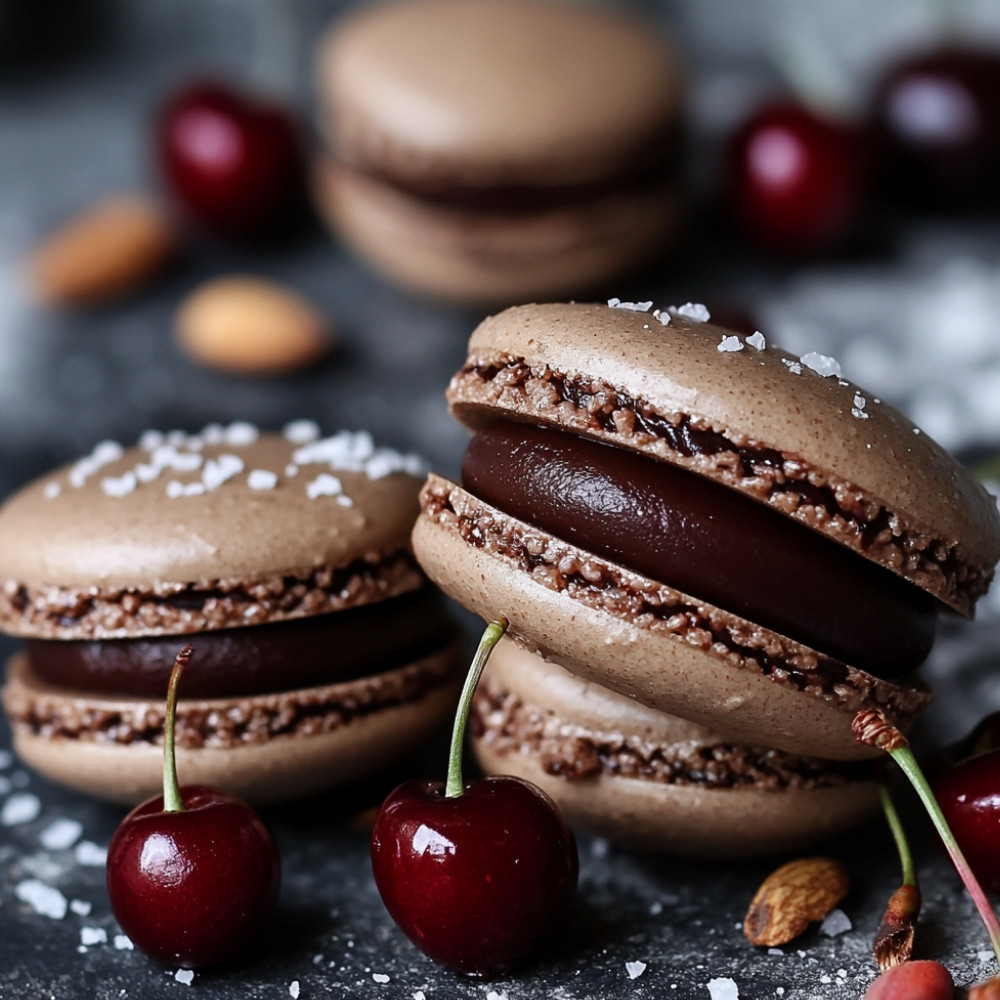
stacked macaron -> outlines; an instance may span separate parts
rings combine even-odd
[[[134,449],[106,441],[85,458],[26,487],[0,508],[0,628],[26,641],[11,663],[2,696],[21,759],[56,781],[103,798],[130,803],[155,793],[162,781],[162,729],[167,680],[176,652],[188,643],[195,651],[182,683],[177,722],[178,756],[185,782],[217,784],[259,803],[306,794],[369,772],[414,748],[454,709],[454,668],[461,651],[456,629],[413,559],[408,536],[417,511],[419,460],[375,445],[367,433],[342,433],[323,439],[312,422],[296,422],[280,434],[260,434],[252,425],[209,426],[197,435],[148,433]]]
[[[341,238],[390,278],[423,293],[460,301],[507,302],[571,292],[594,284],[643,260],[677,222],[680,88],[677,64],[657,29],[610,10],[549,0],[391,0],[358,9],[331,30],[317,54],[317,84],[327,149],[317,165],[315,191],[318,208]]]
[[[575,675],[511,652],[500,655],[480,694],[476,745],[487,769],[513,770],[541,781],[574,818],[621,838],[696,853],[777,851],[852,822],[874,798],[871,783],[850,763],[878,753],[855,742],[849,727],[858,709],[876,707],[905,727],[930,699],[914,672],[932,647],[937,610],[945,605],[967,615],[988,586],[1000,551],[1000,520],[994,499],[941,448],[896,412],[842,377],[835,360],[815,354],[797,358],[768,345],[760,334],[745,338],[709,323],[703,306],[653,312],[651,302],[605,305],[543,305],[512,308],[481,323],[448,393],[453,414],[475,432],[463,461],[462,486],[432,475],[424,489],[413,541],[418,560],[445,591],[484,617],[507,615],[516,644]],[[750,832],[740,819],[751,811],[768,821]],[[705,837],[693,836],[698,815],[705,818]]]

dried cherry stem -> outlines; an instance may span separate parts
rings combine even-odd
[[[449,798],[461,796],[464,790],[462,765],[465,734],[473,697],[480,678],[492,651],[496,644],[506,631],[509,623],[505,617],[499,616],[497,620],[490,622],[484,632],[464,684],[457,707],[450,747],[448,769],[444,797]]]
[[[902,869],[902,885],[894,892],[882,917],[873,944],[873,953],[880,971],[884,972],[891,968],[908,960],[912,954],[916,923],[921,907],[921,895],[910,849],[903,827],[888,790],[884,784],[880,784],[879,789],[882,807],[896,846]]]
[[[858,712],[852,723],[852,731],[858,741],[882,749],[891,756],[909,780],[928,813],[960,877],[973,900],[986,928],[995,955],[1000,963],[1000,923],[985,894],[958,845],[919,765],[904,735],[877,709]]]
[[[175,731],[177,692],[181,675],[194,652],[193,648],[189,645],[179,651],[175,658],[168,684],[165,718],[164,748],[163,798],[165,812],[180,812],[185,810],[181,795],[176,771],[175,750]]]

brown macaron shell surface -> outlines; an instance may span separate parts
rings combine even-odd
[[[162,754],[162,706],[173,658],[184,644],[195,650],[180,688],[178,739],[183,752],[220,768],[213,781],[260,802],[343,782],[411,749],[443,720],[455,695],[454,670],[461,650],[456,628],[414,561],[407,536],[417,511],[419,460],[375,446],[368,434],[345,432],[320,440],[316,427],[300,421],[281,434],[261,434],[247,424],[207,428],[198,435],[146,435],[137,449],[101,444],[91,455],[24,488],[0,509],[0,628],[27,641],[11,666],[3,695],[19,754],[50,777],[93,794],[126,802],[135,788],[147,792]],[[385,753],[358,756],[350,749],[351,731],[388,733]],[[128,770],[134,760],[136,775],[124,785],[101,776]],[[272,760],[255,783],[251,757]],[[307,775],[299,771],[320,758],[327,765]],[[272,773],[284,759],[286,781]]]
[[[632,848],[666,851],[692,857],[723,858],[754,857],[794,850],[853,826],[877,808],[877,792],[870,765],[832,763],[758,747],[743,746],[710,729],[654,710],[577,676],[505,639],[496,648],[477,692],[471,724],[475,754],[487,773],[512,773],[539,784],[561,805],[571,822]]]

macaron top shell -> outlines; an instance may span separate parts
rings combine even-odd
[[[342,434],[331,438],[298,443],[280,435],[262,435],[244,443],[193,436],[176,445],[161,443],[124,450],[106,442],[89,457],[39,479],[16,494],[0,510],[0,590],[11,596],[20,588],[39,594],[50,588],[94,594],[126,590],[170,592],[170,588],[210,588],[220,581],[238,581],[245,586],[286,578],[307,578],[321,569],[340,569],[358,560],[373,562],[409,549],[408,535],[417,511],[420,463],[413,457],[374,447],[367,434]],[[0,623],[17,632],[17,621]]]
[[[680,93],[677,65],[654,28],[613,12],[550,0],[392,0],[362,9],[336,26],[323,44],[318,63],[319,86],[328,103],[337,153],[357,162],[376,164],[392,175],[420,178],[427,173],[497,182],[548,179],[550,183],[601,178],[658,136],[677,115]]]
[[[909,579],[965,614],[988,585],[1000,553],[1000,518],[994,498],[942,448],[900,414],[842,377],[828,358],[793,355],[672,311],[664,313],[594,305],[543,304],[514,307],[484,321],[471,336],[467,362],[448,390],[453,414],[472,429],[502,418],[544,422],[598,438],[690,468],[775,507]]]

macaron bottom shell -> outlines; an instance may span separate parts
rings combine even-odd
[[[639,264],[660,244],[667,245],[679,228],[682,212],[680,193],[674,183],[628,191],[577,204],[527,212],[497,212],[457,208],[424,200],[327,157],[314,170],[314,198],[320,213],[332,230],[362,257],[392,280],[421,294],[461,303],[484,304],[546,298],[592,287]]]
[[[414,750],[442,726],[453,713],[460,685],[455,672],[462,653],[462,641],[457,639],[441,650],[393,671],[344,683],[245,698],[178,700],[177,769],[182,784],[200,783],[218,786],[260,806],[301,797],[362,778]],[[161,792],[163,776],[163,702],[61,689],[36,678],[22,653],[11,658],[1,698],[12,725],[14,749],[24,763],[50,780],[99,799],[130,805]],[[248,725],[234,734],[234,717]]]

